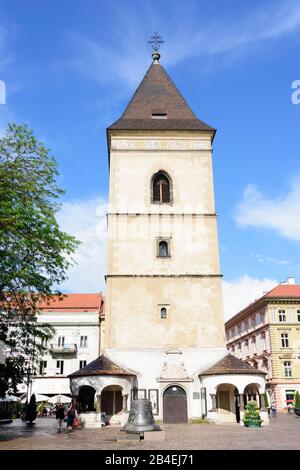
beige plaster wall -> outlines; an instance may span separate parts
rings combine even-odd
[[[220,347],[225,347],[222,298],[221,297],[221,278],[161,278],[121,277],[108,279],[107,312],[105,336],[105,348],[165,348],[169,349],[178,348]],[[168,319],[160,319],[160,305],[167,305]]]
[[[164,274],[168,273],[187,274],[220,274],[216,217],[191,216],[180,216],[136,215],[131,216],[123,215],[110,215],[109,223],[108,273],[123,274]],[[158,238],[165,238],[170,240],[170,258],[158,258],[157,253]]]
[[[110,185],[108,227],[108,249],[106,314],[104,348],[176,348],[225,347],[221,281],[220,275],[217,230],[214,201],[211,144],[211,133],[159,132],[149,134],[117,132],[112,135],[110,143]],[[159,170],[165,170],[172,179],[173,199],[170,204],[151,204],[151,178]],[[169,238],[171,257],[162,259],[157,257],[157,237]],[[159,304],[168,306],[168,320],[161,320]]]

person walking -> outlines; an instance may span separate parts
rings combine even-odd
[[[272,416],[273,418],[277,418],[276,405],[275,401],[273,399],[271,406]]]
[[[72,430],[75,418],[76,418],[76,410],[73,404],[72,403],[68,410],[67,415],[67,428],[68,430]]]
[[[64,406],[63,404],[59,404],[57,407],[56,412],[56,418],[58,421],[58,433],[62,432],[61,431],[61,428],[63,421],[65,417]]]

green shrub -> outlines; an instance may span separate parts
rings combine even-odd
[[[259,411],[256,401],[249,401],[246,407],[243,419],[244,425],[247,427],[257,426],[260,427],[262,422]]]
[[[295,408],[300,409],[300,393],[297,391],[296,390],[295,397]]]
[[[265,408],[269,408],[270,407],[268,395],[265,391],[264,396],[264,400]]]

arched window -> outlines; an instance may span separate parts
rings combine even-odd
[[[171,195],[170,180],[169,178],[164,172],[160,171],[153,177],[152,184],[152,202],[155,203],[170,203],[171,201]]]
[[[169,256],[168,243],[165,241],[160,241],[159,244],[159,257],[167,257]]]
[[[161,319],[167,319],[167,309],[164,307],[162,307],[160,311]]]

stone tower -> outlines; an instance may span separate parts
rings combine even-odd
[[[249,390],[257,397],[263,393],[265,388],[264,373],[227,354],[225,343],[216,215],[214,201],[212,162],[212,144],[216,131],[196,117],[159,62],[158,51],[153,54],[153,62],[120,119],[107,129],[110,178],[108,225],[108,248],[107,285],[104,328],[101,324],[101,357],[69,376],[73,396],[80,403],[97,401],[96,413],[91,424],[100,423],[99,412],[104,412],[111,423],[125,424],[132,399],[137,397],[150,399],[155,417],[166,422],[186,422],[190,419],[204,417],[212,421],[241,422]]]
[[[155,59],[120,119],[108,128],[108,139],[110,170],[110,189],[109,196],[107,290],[104,349],[136,349],[161,348],[165,349],[224,348],[225,344],[218,246],[217,223],[214,200],[212,164],[212,146],[215,130],[197,118],[159,62]]]

